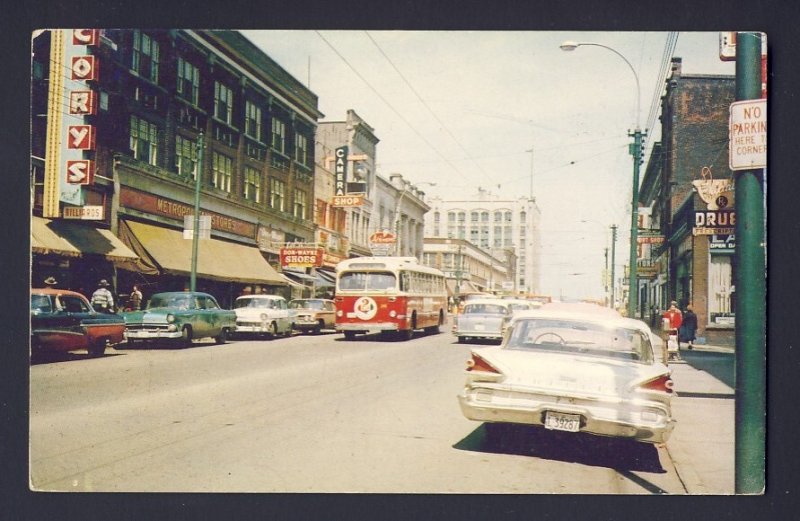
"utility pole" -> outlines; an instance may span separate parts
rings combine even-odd
[[[608,307],[612,307],[609,301],[609,284],[608,280],[609,274],[609,269],[608,263],[609,259],[608,256],[609,252],[609,248],[607,246],[604,250],[605,262],[605,269],[603,274],[604,284],[604,289],[606,302]]]
[[[200,192],[202,173],[203,168],[204,136],[202,132],[198,135],[197,149],[198,157],[195,174],[195,194],[194,205],[193,228],[193,237],[190,282],[190,289],[192,292],[196,291],[196,283],[198,254],[200,219]]]
[[[611,271],[611,282],[610,280],[611,288],[611,308],[614,309],[615,307],[615,248],[617,237],[617,225],[611,225],[612,235],[612,243],[611,250],[612,248]]]
[[[738,267],[735,280],[736,290],[736,371],[735,490],[737,494],[763,494],[765,483],[765,446],[766,430],[765,413],[766,373],[765,369],[766,347],[765,329],[766,319],[765,256],[764,169],[734,171],[735,182],[736,240],[735,256]],[[761,33],[739,32],[736,38],[736,101],[761,98]]]
[[[642,129],[637,126],[633,133],[629,133],[629,136],[633,137],[634,141],[630,146],[630,152],[633,157],[633,184],[631,210],[630,252],[629,267],[630,271],[629,284],[629,291],[628,314],[629,318],[635,318],[638,304],[638,282],[637,278],[638,256],[638,215],[640,166],[642,162],[643,134]]]

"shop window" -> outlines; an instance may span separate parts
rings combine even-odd
[[[183,177],[187,177],[196,178],[197,159],[198,159],[196,142],[176,135],[175,165],[177,173]]]
[[[257,203],[261,202],[261,174],[257,169],[250,167],[245,167],[244,186],[244,198]]]
[[[133,40],[132,63],[131,68],[141,76],[146,78],[154,83],[158,83],[159,48],[159,44],[148,35],[138,30],[133,30]]]
[[[181,57],[178,58],[177,83],[177,91],[180,96],[190,102],[194,105],[198,105],[199,95],[199,69]]]
[[[214,115],[218,119],[230,125],[232,121],[232,115],[233,97],[232,90],[218,81],[215,81]]]
[[[212,186],[220,190],[227,192],[231,192],[232,166],[232,159],[222,154],[214,152],[212,158]]]
[[[130,142],[130,147],[134,158],[152,165],[157,165],[157,153],[158,129],[155,125],[137,117],[132,115],[130,119],[130,126],[129,130]]]

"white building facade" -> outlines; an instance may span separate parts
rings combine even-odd
[[[480,188],[476,197],[457,200],[447,200],[437,197],[430,198],[428,202],[431,209],[426,215],[425,222],[426,237],[450,238],[467,240],[478,248],[490,253],[509,248],[513,248],[516,255],[516,271],[514,275],[515,291],[519,293],[536,294],[540,293],[540,268],[541,264],[540,223],[541,213],[534,198],[524,197],[516,199],[502,198]]]

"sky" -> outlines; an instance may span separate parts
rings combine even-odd
[[[632,182],[632,157],[628,154],[629,132],[638,124],[648,131],[644,170],[652,143],[659,139],[657,112],[650,111],[665,89],[661,72],[669,32],[428,31],[274,31],[247,30],[242,33],[318,96],[323,121],[343,121],[351,108],[373,127],[378,138],[375,169],[384,177],[397,172],[413,183],[434,182],[436,186],[423,186],[427,195],[445,199],[470,198],[481,188],[506,199],[533,195],[541,212],[541,293],[568,298],[604,298],[602,273],[606,265],[605,248],[611,248],[611,224],[618,225],[615,270],[619,277],[629,258]],[[736,64],[719,60],[719,32],[679,32],[672,56],[681,57],[683,74],[734,74]],[[619,52],[630,64],[610,50],[595,46],[582,46],[568,53],[558,47],[566,40],[603,44]],[[638,116],[636,78],[640,88]]]

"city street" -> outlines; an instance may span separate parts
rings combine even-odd
[[[678,426],[664,447],[590,436],[516,429],[505,443],[494,446],[485,441],[482,424],[464,419],[455,398],[464,382],[463,369],[471,344],[456,344],[447,324],[439,335],[417,335],[408,342],[382,340],[373,335],[346,342],[340,334],[304,335],[272,340],[233,339],[224,346],[197,340],[191,348],[119,347],[94,360],[79,352],[34,361],[30,374],[30,466],[32,488],[39,491],[180,492],[327,492],[573,494],[732,494],[734,490],[734,430],[733,351],[701,346],[671,365],[677,394],[672,406]]]

